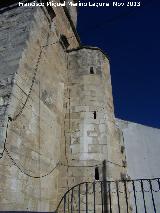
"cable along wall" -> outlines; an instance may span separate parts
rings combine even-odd
[[[6,73],[3,65],[0,69],[0,76],[6,77],[6,83],[2,79],[0,83],[0,90],[1,94],[7,91],[5,101],[1,98],[0,102],[7,106],[7,111],[5,111],[5,124],[1,118],[1,127],[7,129],[4,133],[3,141],[1,149],[2,153],[0,161],[0,180],[1,178],[0,188],[3,192],[3,196],[0,199],[0,209],[3,211],[52,211],[57,204],[58,188],[58,172],[61,166],[61,158],[60,154],[61,142],[63,145],[63,109],[64,85],[66,73],[66,53],[59,42],[60,33],[66,35],[71,47],[76,47],[77,43],[63,10],[56,12],[54,29],[52,26],[50,16],[46,15],[47,11],[40,8],[34,10],[20,7],[11,10],[3,12],[4,20],[8,17],[8,22],[13,30],[17,29],[12,36],[13,45],[11,53],[13,58],[18,54],[15,62],[17,66],[13,66],[14,61],[9,58],[11,69],[6,66]],[[4,25],[4,42],[7,46],[8,33],[6,36],[7,26]],[[66,22],[65,27],[61,25],[61,19]],[[19,49],[18,43],[23,46]],[[23,27],[23,21],[27,23]],[[3,49],[10,48],[10,45]],[[6,54],[6,61],[8,59]],[[9,71],[7,76],[7,69]],[[9,50],[5,53],[8,54]]]

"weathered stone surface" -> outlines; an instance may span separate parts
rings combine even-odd
[[[76,25],[76,8],[67,6],[71,18],[67,16],[63,8],[57,7],[52,11],[53,19],[45,7],[41,8],[21,7],[14,8],[1,14],[0,27],[0,132],[0,211],[52,211],[56,209],[58,203],[65,192],[71,187],[83,181],[95,181],[95,167],[98,167],[100,180],[102,180],[102,161],[107,160],[107,179],[114,180],[127,177],[127,172],[133,178],[141,177],[140,169],[147,178],[158,176],[159,161],[157,152],[159,147],[158,140],[159,130],[150,129],[131,123],[115,120],[113,103],[109,61],[102,51],[97,48],[85,47],[80,47],[74,32],[72,24]],[[61,35],[65,35],[69,43],[68,52],[59,41]],[[100,202],[100,196],[98,196],[96,206],[97,212],[101,211]],[[88,195],[88,206],[93,207],[93,197]],[[117,206],[116,200],[113,193],[113,206]],[[124,198],[119,199],[123,207]],[[154,147],[149,143],[153,139]],[[135,152],[139,154],[135,160]],[[84,202],[85,196],[80,199]],[[150,161],[146,160],[149,155]],[[76,200],[73,205],[77,206]],[[151,176],[148,175],[152,171]]]
[[[73,27],[71,23],[61,7],[54,8],[55,17],[51,20],[46,8],[17,7],[2,14],[0,33],[0,53],[2,56],[0,60],[1,65],[0,72],[0,149],[3,156],[0,160],[0,210],[5,211],[53,211],[56,207],[61,197],[68,188],[78,183],[85,181],[93,181],[95,178],[95,166],[99,165],[100,177],[102,179],[102,161],[107,159],[107,177],[110,179],[120,179],[120,173],[125,171],[122,167],[119,167],[111,162],[122,162],[123,158],[121,151],[121,136],[115,124],[109,66],[109,62],[106,56],[98,49],[86,48],[82,48],[75,50],[79,45],[73,31]],[[68,38],[70,52],[66,52],[59,41],[62,34]],[[76,12],[70,9],[71,17],[76,24]],[[7,150],[9,150],[4,152],[4,143]]]
[[[64,97],[64,85],[66,81],[67,61],[67,54],[60,44],[59,39],[60,34],[65,34],[69,40],[71,49],[78,45],[69,22],[62,8],[57,8],[55,11],[56,17],[51,21],[46,9],[26,7],[18,7],[1,14],[0,43],[0,64],[1,62],[0,72],[0,150],[4,157],[0,159],[1,170],[0,175],[1,182],[0,187],[0,210],[4,211],[8,210],[12,211],[16,210],[23,211],[53,211],[56,207],[58,200],[58,194],[62,195],[59,189],[59,173],[60,167],[58,161],[65,161],[64,152],[62,146],[64,142],[63,128],[64,124],[64,111],[63,107]],[[4,147],[4,141],[9,154],[13,160],[11,160],[6,152],[3,153]],[[8,115],[13,119],[8,124]]]
[[[83,48],[76,51],[71,51],[69,59],[69,71],[68,94],[65,95],[68,99],[67,106],[72,106],[67,108],[68,112],[65,118],[65,130],[67,133],[66,141],[67,145],[68,157],[70,164],[80,164],[83,169],[77,165],[77,170],[73,172],[71,176],[79,174],[83,177],[83,181],[93,181],[95,177],[94,172],[95,166],[99,164],[99,169],[101,169],[102,162],[105,158],[108,162],[107,164],[108,170],[108,178],[113,179],[119,179],[123,168],[116,165],[119,161],[122,162],[123,157],[120,151],[120,139],[119,131],[115,125],[110,78],[109,65],[108,59],[98,50],[93,50],[88,48]],[[87,165],[94,167],[88,167],[88,174],[85,169]],[[77,177],[71,186],[77,183]],[[91,66],[94,73],[90,73]],[[111,164],[112,160],[116,164]],[[71,166],[70,170],[72,170]]]

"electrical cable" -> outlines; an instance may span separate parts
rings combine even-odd
[[[6,135],[4,143],[4,149],[2,153],[1,152],[0,160],[3,156],[5,150],[8,156],[11,160],[14,165],[23,173],[28,176],[34,178],[42,178],[48,176],[50,174],[60,165],[58,161],[58,163],[56,163],[56,165],[51,171],[44,175],[37,176],[31,175],[23,170],[21,168],[15,161],[11,155],[6,147],[6,143],[8,132],[9,123],[13,121],[17,120],[17,119],[23,112],[23,111],[26,107],[29,99],[31,95],[32,90],[35,82],[38,69],[38,68],[40,61],[42,53],[43,48],[53,45],[57,43],[59,43],[59,41],[53,43],[46,45],[45,45],[40,48],[40,52],[38,58],[35,69],[33,76],[31,85],[29,91],[28,95],[26,94],[27,96],[25,101],[21,109],[13,118],[9,117],[8,116],[8,120],[6,128]],[[72,167],[95,167],[98,165],[92,166],[75,166],[65,165],[63,166]],[[124,167],[116,163],[110,161],[106,161],[108,162],[116,165],[119,166]],[[73,35],[72,37],[68,37],[68,39],[70,39],[74,37]],[[25,93],[23,89],[22,91]],[[100,163],[99,165],[101,165]]]
[[[6,129],[5,138],[4,143],[4,147],[2,153],[0,153],[0,159],[2,159],[4,155],[6,142],[7,141],[8,131],[9,121],[10,123],[9,117],[8,119]]]
[[[10,154],[7,148],[5,147],[4,149],[6,152],[11,161],[12,161],[13,165],[17,167],[21,172],[22,173],[29,177],[34,178],[43,178],[50,175],[52,172],[53,174],[53,172],[59,165],[59,161],[57,162],[53,169],[50,169],[52,170],[47,173],[43,175],[37,176],[32,175],[21,169],[20,167],[15,161]]]
[[[42,48],[43,48],[54,45],[54,44],[59,43],[59,39],[58,41],[52,43],[42,46]],[[76,38],[73,36],[69,37],[67,37],[67,39]]]
[[[41,58],[42,50],[42,48],[40,51],[36,65],[34,75],[33,73],[32,83],[28,94],[24,104],[23,105],[21,109],[17,115],[16,115],[12,118],[10,119],[13,121],[14,121],[22,114],[26,104],[27,104],[28,101],[31,94],[34,83],[35,82],[38,69],[38,66]]]
[[[41,47],[40,51],[36,65],[32,80],[32,83],[30,87],[29,92],[25,101],[19,113],[12,118],[11,117],[12,121],[15,121],[22,113],[24,109],[26,104],[27,104],[28,100],[30,97],[33,87],[34,84],[36,79],[36,75],[38,70],[38,68],[40,61],[42,53],[43,48],[53,45],[57,43],[59,43],[59,39],[58,41],[47,45],[42,46],[42,49]],[[72,35],[72,37],[68,37],[67,39],[69,39],[73,37]]]
[[[67,148],[67,141],[66,136],[66,132],[64,129],[65,144],[65,155],[67,163],[67,176],[69,176],[69,168],[68,163]],[[70,130],[70,89],[67,84],[68,99],[69,109],[68,114],[69,112],[69,122],[68,124],[69,128],[69,132]],[[69,72],[68,74],[69,69],[69,65],[68,54],[67,55],[67,79],[69,83]],[[67,179],[67,187],[69,191],[69,186],[68,177]],[[70,137],[70,144],[71,142],[71,135]],[[65,122],[65,118],[64,121]],[[63,124],[65,125],[65,123]]]
[[[92,165],[84,166],[83,165],[79,166],[80,165],[76,166],[66,165],[62,163],[59,161],[58,162],[56,165],[51,171],[44,175],[38,176],[34,176],[24,171],[25,170],[23,167],[24,170],[22,170],[22,168],[18,165],[10,154],[7,148],[6,147],[6,143],[4,149],[14,165],[23,173],[28,176],[34,178],[42,178],[47,176],[53,172],[58,166],[73,167],[77,168],[80,167],[85,168],[83,167],[90,168],[94,168],[98,166],[101,166],[101,164]],[[108,161],[106,162],[112,163],[116,165],[120,166],[120,165],[110,161]],[[123,167],[122,165],[121,167]]]
[[[76,167],[76,168],[80,167],[93,168],[98,167],[96,166],[100,166],[103,164],[99,163],[101,164],[89,165],[85,165],[87,166],[81,165],[76,165],[78,166],[74,165],[70,165],[60,164],[62,165],[68,167],[66,166],[71,167]],[[120,167],[124,167],[124,166],[117,163],[113,162],[109,160],[106,160],[106,162],[116,165]]]
[[[47,176],[51,174],[59,165],[59,163],[56,164],[56,165],[51,171],[44,175],[36,176],[32,175],[28,173],[24,170],[18,165],[10,154],[7,148],[6,149],[6,144],[8,133],[9,123],[16,120],[23,112],[23,111],[26,107],[29,99],[35,82],[38,69],[38,68],[41,58],[43,48],[53,45],[60,42],[59,41],[59,40],[50,44],[45,45],[40,48],[40,51],[36,65],[32,80],[31,87],[30,87],[28,95],[25,93],[23,89],[19,87],[27,96],[25,101],[21,109],[13,118],[9,117],[8,118],[6,129],[6,133],[4,143],[4,148],[2,152],[1,154],[0,152],[0,158],[1,160],[4,155],[4,152],[6,152],[8,156],[14,165],[24,174],[32,178],[42,178]],[[75,36],[71,36],[66,39],[70,39],[74,37]],[[20,75],[19,76],[22,78]],[[15,97],[17,98],[16,95]]]
[[[6,128],[6,135],[4,143],[4,149],[2,153],[1,152],[0,160],[3,156],[5,150],[7,154],[14,164],[14,165],[18,167],[20,171],[29,176],[35,178],[39,178],[44,177],[51,173],[54,169],[52,171],[45,175],[41,176],[33,176],[23,171],[17,164],[11,156],[7,148],[6,147],[7,134],[8,132],[9,122],[15,121],[23,112],[23,111],[25,108],[29,99],[35,82],[38,69],[38,68],[40,61],[42,53],[43,48],[53,45],[57,43],[59,43],[59,41],[55,42],[54,42],[50,44],[45,45],[40,48],[40,52],[38,58],[35,69],[33,76],[31,85],[29,91],[29,92],[24,103],[23,104],[22,108],[21,109],[13,118],[9,117],[8,116],[8,120]],[[124,167],[116,163],[109,161],[107,162],[109,162],[119,166]],[[74,37],[75,36],[72,36],[70,37],[67,38],[70,39]],[[21,88],[24,93],[26,94],[22,88]],[[22,78],[20,75],[19,76]],[[94,167],[96,166],[91,166]]]
[[[35,178],[42,178],[47,176],[53,172],[58,165],[56,163],[56,166],[48,173],[44,175],[40,176],[35,176],[31,175],[20,168],[20,166],[18,165],[10,154],[7,148],[6,147],[6,142],[7,141],[5,140],[3,153],[3,155],[5,150],[7,154],[13,163],[21,172],[30,177]],[[81,165],[80,167],[79,165],[77,166],[66,165],[61,163],[60,165],[68,167],[77,167],[75,168],[81,167],[85,167],[89,168],[89,167],[91,168],[96,167],[102,165],[100,164],[92,165],[84,166]],[[107,162],[108,162],[121,167],[125,167],[123,166],[122,166],[114,162],[107,160]],[[7,139],[7,131],[6,133],[6,139]],[[2,156],[1,159],[3,156],[2,154]],[[8,130],[8,127],[7,128]]]
[[[40,52],[37,60],[34,73],[32,78],[32,82],[30,87],[29,92],[23,105],[19,112],[18,112],[13,118],[9,116],[8,119],[6,129],[6,136],[7,134],[8,129],[9,125],[9,122],[15,121],[23,112],[23,111],[25,108],[30,97],[36,78],[36,76],[38,69],[38,68],[40,61],[42,53],[43,48],[59,43],[59,40],[57,40],[57,41],[50,44],[44,45],[40,48]],[[0,152],[0,159],[2,158],[4,153],[4,148],[1,154]],[[72,37],[69,37],[66,39],[70,39],[74,37],[75,36],[70,36]],[[4,143],[4,147],[5,147],[6,139],[5,137]],[[17,75],[21,77],[19,74]],[[23,91],[24,93],[24,90]]]
[[[28,101],[31,94],[34,83],[36,79],[36,75],[38,70],[38,66],[40,62],[42,51],[43,48],[40,48],[40,51],[36,65],[35,70],[33,75],[31,87],[30,86],[29,92],[25,101],[22,108],[21,109],[17,115],[12,118],[10,117],[8,117],[8,121],[7,123],[5,139],[4,144],[4,148],[2,154],[1,152],[0,160],[3,156],[4,155],[4,151],[5,151],[12,162],[21,172],[29,177],[36,178],[41,178],[45,177],[49,175],[58,167],[59,163],[59,161],[56,165],[52,170],[44,175],[36,176],[34,176],[28,173],[21,169],[22,168],[18,165],[10,154],[7,148],[6,149],[6,144],[8,133],[9,122],[14,121],[22,114],[25,107]],[[44,45],[43,47],[45,47]]]

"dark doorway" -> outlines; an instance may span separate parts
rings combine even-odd
[[[99,168],[97,166],[95,169],[95,180],[99,180]]]

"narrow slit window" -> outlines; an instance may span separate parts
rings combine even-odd
[[[94,117],[95,120],[97,116],[96,111],[95,110],[93,113]]]
[[[64,35],[60,35],[60,40],[59,41],[63,48],[66,49],[68,48],[70,44],[69,43],[67,37]]]
[[[54,17],[55,19],[56,15],[53,8],[49,5],[47,5],[47,1],[45,0],[38,0],[39,3],[44,3],[44,5],[52,21]]]
[[[53,9],[49,4],[47,7],[46,5],[46,8],[51,19],[52,21],[53,19],[56,15]]]
[[[90,67],[90,74],[94,74],[94,70],[93,67]]]
[[[99,168],[97,166],[95,169],[95,180],[99,180]]]

